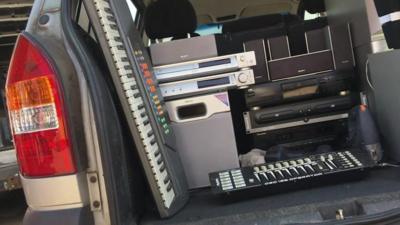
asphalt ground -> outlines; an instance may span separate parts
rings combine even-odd
[[[25,202],[25,198],[22,190],[16,190],[18,191],[4,192],[0,192],[0,225],[22,225],[23,216],[24,216],[27,207]]]

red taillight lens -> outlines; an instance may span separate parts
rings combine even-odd
[[[31,177],[42,177],[63,175],[75,173],[76,171],[72,154],[72,148],[66,125],[63,98],[61,90],[54,70],[42,50],[35,45],[24,35],[20,35],[16,44],[8,73],[6,89],[7,102],[14,140],[21,172],[24,176]]]

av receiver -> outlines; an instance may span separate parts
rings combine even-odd
[[[156,76],[159,83],[163,83],[195,78],[213,74],[219,74],[225,72],[236,71],[242,69],[251,67],[256,65],[256,60],[254,52],[246,52],[242,53],[209,58],[193,61],[154,67],[154,71]]]
[[[320,74],[280,81],[255,85],[245,91],[245,97],[246,105],[249,109],[277,105],[285,103],[289,103],[294,101],[305,100],[312,98],[328,97],[338,95],[342,92],[350,91],[353,87],[352,82],[355,75],[351,72],[330,72],[328,73]]]
[[[314,100],[298,103],[266,108],[259,110],[249,111],[244,113],[244,118],[246,130],[248,134],[263,132],[299,126],[348,118],[348,111],[356,104],[356,100],[351,94],[346,96],[340,96]]]
[[[212,92],[224,90],[231,88],[235,88],[246,87],[255,83],[254,77],[253,70],[249,69],[247,70],[243,70],[236,72],[232,72],[224,74],[209,76],[186,80],[161,84],[160,85],[161,92],[164,98],[167,99],[183,97],[201,93]]]

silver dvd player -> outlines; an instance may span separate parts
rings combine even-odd
[[[256,60],[254,51],[250,51],[252,52],[247,52],[210,58],[180,63],[154,67],[154,71],[157,79],[159,83],[163,83],[194,78],[212,74],[219,74],[223,72],[228,72],[251,67],[256,65]]]
[[[216,91],[225,90],[230,88],[234,88],[245,87],[250,85],[255,84],[254,74],[252,69],[244,70],[222,74],[209,76],[186,80],[161,84],[159,86],[164,99],[168,99],[181,97],[188,96],[201,93],[206,93]]]

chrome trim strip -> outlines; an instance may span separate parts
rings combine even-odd
[[[264,49],[263,49],[265,60],[267,73],[268,81],[272,80],[271,79],[269,69],[268,59],[266,53],[267,55],[265,45],[265,41],[264,39],[262,40],[263,46]]]
[[[349,117],[349,114],[347,113],[329,116],[314,118],[312,118],[306,121],[302,120],[292,122],[284,123],[273,125],[257,128],[252,128],[251,124],[251,120],[249,114],[250,113],[245,113],[244,116],[246,131],[249,134],[259,133],[262,132],[271,131],[288,128],[300,126],[305,125],[314,124],[324,122],[332,121],[336,120],[345,119]]]
[[[349,38],[351,49],[353,64],[354,68],[356,66],[355,59],[353,43],[351,32],[351,27],[349,23],[347,24],[348,26],[348,32]]]
[[[271,46],[270,43],[269,39],[267,39],[268,50],[270,61],[272,60]]]
[[[292,57],[290,49],[290,46],[288,36],[286,36],[287,47],[288,49],[289,57]]]
[[[331,49],[332,53],[332,55],[334,67],[335,71],[337,68],[337,67],[335,59],[335,55],[333,45],[332,38],[331,29],[329,25],[328,27],[328,33],[330,44]]]

